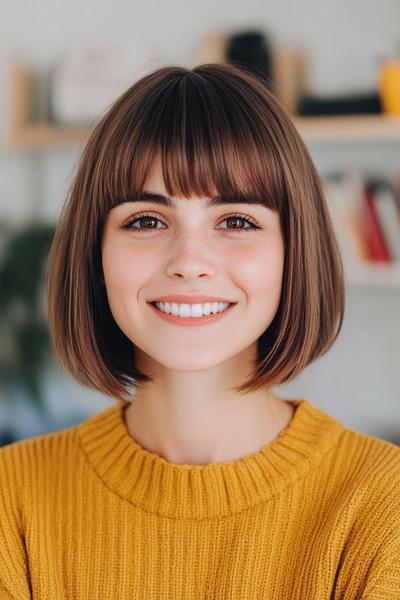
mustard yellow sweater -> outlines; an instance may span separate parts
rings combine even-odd
[[[54,600],[68,599],[219,600],[237,599],[298,600],[400,599],[400,447],[349,429],[305,399],[291,401],[297,408],[289,424],[270,445],[237,461],[206,465],[176,465],[141,447],[127,432],[122,403],[118,403],[69,429],[14,443],[0,449],[0,598]]]

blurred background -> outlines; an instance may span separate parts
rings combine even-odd
[[[249,0],[244,4],[227,0],[197,2],[174,0],[168,2],[116,0],[112,2],[64,0],[35,2],[3,0],[0,27],[0,445],[65,428],[113,404],[113,400],[80,386],[65,373],[54,357],[46,325],[46,309],[43,292],[43,269],[54,228],[88,133],[114,99],[141,76],[158,67],[171,64],[189,67],[208,62],[240,62],[253,69],[285,106],[309,149],[322,178],[346,269],[347,303],[345,321],[337,342],[325,356],[308,367],[294,382],[274,388],[284,398],[304,397],[355,430],[400,444],[400,3],[396,0],[321,1]]]

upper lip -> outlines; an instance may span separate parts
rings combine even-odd
[[[157,301],[162,302],[189,303],[193,303],[224,302],[232,304],[235,302],[219,297],[214,297],[202,295],[167,295],[165,296],[161,296],[148,301],[151,302],[155,302]]]

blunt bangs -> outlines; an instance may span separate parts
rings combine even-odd
[[[155,158],[160,157],[165,186],[169,195],[179,197],[209,197],[215,195],[230,196],[251,195],[271,209],[281,212],[285,191],[278,160],[278,150],[275,146],[273,133],[261,112],[255,111],[251,91],[238,102],[235,78],[220,79],[217,73],[209,73],[205,67],[198,67],[191,72],[177,66],[172,73],[170,68],[163,69],[165,81],[155,89],[150,85],[144,90],[141,105],[134,103],[129,91],[115,104],[100,127],[103,131],[98,170],[102,183],[103,193],[97,200],[103,215],[111,208],[141,192]]]

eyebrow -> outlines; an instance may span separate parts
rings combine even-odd
[[[206,208],[229,204],[243,204],[267,206],[266,203],[252,195],[249,195],[241,193],[229,195],[220,195],[206,199]],[[146,191],[133,193],[126,197],[118,200],[116,204],[121,204],[127,202],[150,202],[170,208],[176,209],[176,205],[172,199],[163,195]]]

